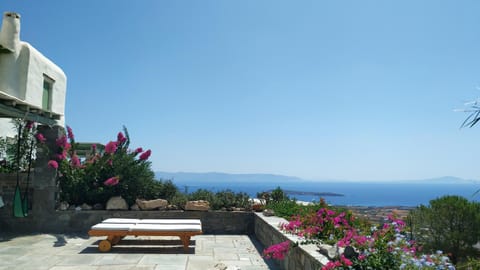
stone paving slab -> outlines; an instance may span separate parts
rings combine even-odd
[[[264,260],[259,253],[264,249],[254,237],[243,235],[201,235],[192,237],[189,250],[185,254],[180,239],[173,237],[127,237],[115,246],[107,253],[100,253],[97,248],[98,241],[105,239],[101,237],[89,237],[85,235],[39,234],[22,236],[18,235],[0,235],[0,270],[12,269],[64,270],[127,270],[132,269],[151,270],[255,270],[278,269],[273,262]]]

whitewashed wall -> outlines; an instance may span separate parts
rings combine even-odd
[[[60,68],[28,43],[20,40],[20,15],[13,12],[5,12],[0,33],[0,97],[16,100],[20,104],[25,104],[32,108],[42,109],[43,86],[45,75],[54,81],[51,96],[51,112],[63,116],[57,121],[57,125],[64,126],[64,119],[66,92],[66,75]],[[9,120],[0,119],[0,137],[12,129],[8,127]]]

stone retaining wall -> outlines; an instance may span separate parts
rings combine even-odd
[[[63,211],[56,211],[48,215],[36,215],[34,210],[26,218],[16,218],[11,216],[6,216],[4,212],[9,212],[2,208],[0,211],[0,231],[18,232],[29,233],[35,232],[52,233],[73,233],[75,232],[86,233],[92,225],[100,222],[105,219],[114,217],[119,218],[156,219],[168,218],[181,219],[193,218],[201,220],[204,234],[239,234],[252,235],[254,232],[254,217],[251,212],[242,212],[210,211],[206,212],[198,211],[119,211],[97,210],[77,211],[73,210]]]
[[[290,251],[284,260],[276,260],[276,262],[280,267],[280,269],[291,270],[314,270],[321,269],[322,266],[328,263],[328,259],[317,251],[316,245],[309,244],[311,245],[299,245],[290,249]],[[279,225],[282,223],[287,223],[288,221],[282,218],[276,217],[275,216],[267,217],[260,213],[255,213],[254,225],[256,238],[266,247],[288,240],[294,243],[300,242],[299,238],[293,235],[289,235],[285,234],[279,230]]]

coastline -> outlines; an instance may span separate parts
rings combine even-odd
[[[389,215],[394,214],[398,218],[402,219],[406,219],[411,210],[415,209],[417,207],[409,206],[346,206],[336,205],[335,207],[345,208],[351,211],[356,217],[360,218],[364,218],[376,224],[382,224]]]
[[[375,224],[383,224],[385,220],[388,216],[393,214],[398,218],[405,220],[409,214],[411,210],[415,209],[417,206],[403,206],[399,205],[383,206],[363,206],[341,205],[329,205],[335,208],[344,209],[352,211],[353,215],[359,218],[366,219]],[[297,200],[296,203],[303,205],[309,205],[313,202],[302,201]]]

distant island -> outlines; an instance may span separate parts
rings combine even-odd
[[[168,179],[173,180],[180,185],[199,185],[211,184],[227,186],[242,184],[247,184],[255,183],[270,184],[284,187],[293,184],[302,185],[300,184],[323,183],[371,183],[394,184],[476,184],[480,184],[480,180],[467,179],[451,176],[447,176],[424,179],[404,179],[406,180],[398,179],[394,180],[390,179],[386,179],[383,181],[375,181],[366,179],[362,180],[353,181],[346,179],[303,179],[298,177],[273,174],[262,174],[258,173],[248,174],[235,174],[216,172],[199,173],[189,172],[170,172],[156,171],[155,175],[157,179]]]
[[[317,196],[321,197],[326,196],[333,196],[342,197],[346,195],[337,193],[329,192],[313,192],[301,191],[287,190],[283,190],[284,193],[288,195],[300,195]],[[269,190],[266,192],[271,192],[274,190]]]

